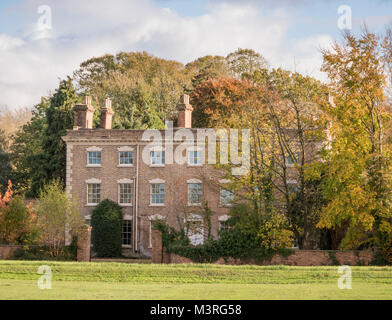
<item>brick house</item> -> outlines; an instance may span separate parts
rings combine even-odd
[[[225,182],[214,167],[206,164],[204,160],[207,154],[207,148],[195,146],[195,140],[187,138],[190,146],[180,152],[186,161],[182,164],[171,163],[167,160],[180,144],[180,140],[174,140],[172,152],[165,136],[165,130],[161,130],[162,137],[161,144],[153,145],[143,137],[144,130],[128,130],[112,129],[113,112],[110,99],[106,99],[105,106],[100,109],[101,119],[99,128],[93,128],[93,108],[90,97],[85,97],[85,102],[75,106],[74,128],[63,137],[67,147],[66,168],[66,189],[71,198],[78,200],[80,211],[88,224],[90,222],[92,211],[101,200],[108,199],[115,201],[122,207],[123,219],[122,241],[124,254],[139,253],[151,256],[152,221],[158,218],[165,219],[171,226],[177,226],[186,220],[197,227],[188,231],[191,243],[200,244],[206,239],[206,228],[203,224],[201,203],[206,200],[213,213],[211,220],[211,234],[217,238],[219,228],[224,227],[233,194],[224,188]],[[196,134],[196,129],[191,129],[192,108],[189,102],[189,96],[183,95],[178,106],[178,125],[173,129],[174,137],[183,127]],[[143,150],[149,159],[143,158]]]

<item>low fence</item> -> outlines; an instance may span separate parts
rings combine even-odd
[[[256,259],[237,259],[231,258],[225,259],[221,258],[214,262],[214,264],[220,264],[239,265],[243,264],[266,265],[279,265],[302,266],[317,266],[340,265],[370,265],[374,259],[374,253],[372,250],[354,251],[341,251],[319,250],[293,250],[291,254],[285,255],[277,254],[269,259],[267,258],[262,260]],[[161,232],[157,230],[153,230],[152,235],[152,263],[193,263],[191,259],[172,253],[167,253],[165,249],[162,246],[162,237]]]

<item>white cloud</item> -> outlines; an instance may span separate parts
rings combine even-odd
[[[286,33],[293,23],[289,11],[281,9],[269,10],[267,15],[260,7],[255,7],[250,4],[239,4],[218,2],[210,5],[208,13],[197,17],[183,17],[170,10],[154,6],[153,2],[145,2],[125,0],[97,0],[83,1],[73,0],[61,1],[49,0],[45,2],[52,8],[53,30],[48,34],[38,30],[34,20],[38,21],[37,9],[42,3],[38,0],[27,0],[18,6],[18,11],[26,17],[26,24],[21,36],[15,37],[5,34],[0,34],[0,90],[0,105],[4,104],[11,107],[30,106],[39,101],[41,96],[56,88],[58,84],[58,79],[72,74],[81,62],[93,56],[122,51],[136,51],[145,50],[160,57],[174,59],[185,63],[207,54],[225,55],[239,48],[252,48],[261,53],[271,62],[273,67],[278,66],[293,68],[294,56],[297,63],[297,70],[321,77],[319,70],[321,61],[318,45],[327,43],[330,38],[326,35],[316,35],[310,38],[287,39]]]

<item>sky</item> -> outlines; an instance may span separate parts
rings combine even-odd
[[[22,0],[0,0],[0,106],[7,106],[11,109],[22,107],[31,107],[39,102],[41,96],[47,95],[57,88],[59,80],[73,73],[85,59],[106,54],[115,54],[121,51],[146,51],[161,58],[177,60],[185,64],[205,55],[225,55],[239,48],[250,48],[262,54],[274,68],[280,67],[315,77],[323,81],[328,80],[320,70],[322,60],[320,49],[328,49],[334,40],[342,40],[342,22],[347,22],[348,7],[351,11],[352,21],[351,29],[352,33],[359,33],[364,22],[370,30],[379,33],[383,31],[385,26],[392,23],[392,0],[174,0]]]

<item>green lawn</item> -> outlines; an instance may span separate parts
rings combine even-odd
[[[340,290],[337,285],[338,277],[337,267],[244,266],[230,266],[199,264],[176,265],[132,264],[109,262],[98,262],[88,263],[40,261],[0,261],[0,299],[392,299],[392,267],[352,267],[352,290]],[[52,290],[40,290],[37,285],[37,281],[40,276],[37,272],[40,265],[50,265],[52,272]]]

